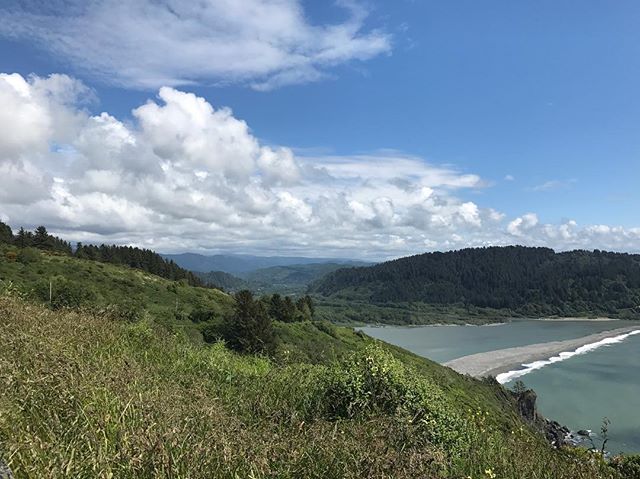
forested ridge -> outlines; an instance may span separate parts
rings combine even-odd
[[[27,248],[36,248],[40,250],[49,251],[76,256],[76,257],[106,263],[125,265],[171,280],[185,280],[191,286],[205,286],[204,282],[190,271],[182,268],[171,260],[166,260],[159,254],[151,250],[128,246],[107,245],[103,244],[97,245],[77,243],[75,250],[68,242],[48,233],[46,227],[40,226],[32,232],[21,227],[15,235],[9,225],[0,221],[0,242],[16,246],[20,249],[20,253],[15,254],[23,256],[28,255]]]
[[[640,255],[582,250],[557,253],[548,248],[510,246],[462,249],[458,251],[429,253],[403,258],[368,267],[341,269],[326,276],[311,286],[310,291],[327,296],[365,300],[375,303],[405,303],[418,302],[443,305],[461,305],[469,307],[508,309],[524,314],[558,314],[595,313],[640,316]]]

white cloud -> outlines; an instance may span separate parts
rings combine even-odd
[[[68,60],[77,68],[108,82],[126,86],[154,89],[164,85],[175,86],[195,83],[232,82],[248,83],[259,89],[271,89],[282,85],[315,81],[326,76],[334,66],[354,61],[365,61],[391,50],[391,37],[383,31],[363,27],[368,11],[355,1],[337,1],[335,5],[348,15],[340,24],[312,24],[300,0],[207,0],[195,2],[180,0],[55,0],[44,3],[39,0],[28,0],[17,4],[0,7],[0,35],[29,38],[43,48]]]
[[[508,233],[514,236],[518,237],[522,236],[529,230],[535,227],[538,223],[538,216],[534,213],[528,213],[524,215],[515,219],[508,224],[507,229]]]
[[[70,77],[24,78],[19,75],[0,75],[0,96],[21,118],[6,122],[0,134],[0,216],[16,227],[42,224],[71,240],[128,243],[166,251],[238,251],[280,254],[336,255],[379,259],[430,250],[517,243],[567,248],[639,249],[640,230],[603,225],[578,226],[573,220],[557,224],[542,223],[534,212],[508,219],[502,212],[466,199],[467,193],[486,187],[481,177],[446,166],[433,165],[417,157],[390,150],[368,155],[340,156],[295,155],[291,148],[265,146],[230,109],[216,108],[202,98],[170,88],[161,88],[157,98],[133,110],[133,120],[126,123],[107,113],[90,116],[81,106],[87,90]]]
[[[556,190],[566,189],[572,186],[577,180],[573,179],[565,180],[559,180],[555,179],[553,180],[549,180],[542,183],[529,188],[530,191],[537,192],[543,192],[547,191]]]

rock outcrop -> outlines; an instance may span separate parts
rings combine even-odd
[[[517,393],[513,393],[516,400],[518,411],[522,418],[542,431],[549,442],[556,447],[559,447],[567,444],[567,438],[570,433],[569,429],[555,421],[547,419],[538,413],[536,404],[537,398],[535,391],[531,390],[527,390]]]

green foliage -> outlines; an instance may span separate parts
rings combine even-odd
[[[21,263],[25,265],[37,262],[40,258],[41,255],[37,249],[29,247],[25,247],[20,249],[16,259]]]
[[[212,286],[220,289],[233,292],[245,289],[250,289],[246,281],[223,271],[212,271],[207,273],[201,272],[194,272],[195,275],[206,285]]]
[[[189,320],[195,323],[208,322],[213,320],[216,318],[216,314],[214,310],[202,309],[199,308],[192,310],[188,317]]]
[[[169,279],[177,281],[186,281],[187,284],[194,286],[204,286],[203,282],[191,272],[180,267],[171,260],[167,261],[163,257],[151,250],[127,246],[105,245],[85,245],[78,243],[75,253],[75,257],[108,263],[126,265],[138,269]]]
[[[406,416],[408,422],[421,430],[422,440],[434,445],[445,448],[452,454],[458,454],[470,438],[470,429],[463,418],[448,408],[445,397],[436,385],[406,366],[389,352],[377,345],[370,345],[360,352],[353,355],[344,366],[334,369],[327,394],[330,415],[349,418],[382,415],[386,414]]]
[[[246,289],[235,294],[234,313],[225,326],[224,337],[230,347],[238,351],[246,353],[260,353],[271,355],[275,352],[276,340],[271,319],[268,314],[263,302],[254,300],[252,293]]]
[[[640,479],[640,455],[631,455],[627,456],[618,456],[613,459],[611,463],[613,468],[621,474],[623,478],[632,479]]]
[[[29,247],[21,249],[12,246],[0,244],[0,281],[11,281],[14,289],[21,291],[34,299],[49,304],[49,279],[53,279],[53,298],[57,297],[58,286],[62,286],[66,297],[68,292],[66,286],[69,281],[72,290],[88,291],[89,296],[78,295],[79,301],[64,301],[66,305],[81,303],[82,307],[91,307],[97,311],[110,311],[109,315],[129,321],[137,321],[148,312],[158,321],[168,324],[173,323],[180,329],[188,329],[192,337],[198,337],[199,326],[206,323],[195,324],[188,320],[191,312],[197,310],[213,312],[217,322],[224,316],[231,314],[233,299],[220,291],[213,289],[187,286],[130,268],[118,265],[106,264],[45,251]],[[3,260],[8,251],[17,251],[18,255],[15,262]],[[178,325],[175,320],[176,313],[185,319]],[[56,278],[62,278],[58,285]]]
[[[53,309],[68,308],[78,308],[82,306],[90,305],[94,303],[97,296],[95,291],[88,285],[60,276],[56,276],[47,281],[41,281],[37,287],[35,293],[40,300],[44,302],[49,302],[51,292],[51,300],[49,304]]]
[[[513,386],[513,392],[517,395],[518,395],[522,394],[527,391],[527,387],[526,386],[522,380],[516,380]]]
[[[527,316],[560,315],[566,316],[602,314],[634,318],[640,317],[640,255],[602,252],[577,251],[557,253],[550,249],[511,246],[467,249],[445,253],[429,253],[400,259],[368,267],[342,269],[325,276],[311,287],[311,291],[333,299],[354,300],[377,305],[399,305],[417,303],[433,305],[453,306],[472,313],[475,308],[504,310]]]
[[[467,478],[622,479],[616,468],[631,467],[633,460],[609,467],[600,455],[552,449],[513,415],[512,405],[495,385],[478,382],[402,351],[366,340],[345,346],[351,352],[340,361],[326,364],[278,363],[260,357],[233,354],[220,343],[207,347],[194,345],[178,333],[171,333],[148,319],[133,323],[106,320],[104,315],[66,310],[54,311],[5,297],[0,298],[0,327],[4,331],[0,363],[0,449],[17,477],[219,478],[354,478],[368,477],[421,478]],[[320,343],[327,337],[311,323],[280,323],[281,327],[295,329],[309,341],[315,333]],[[337,414],[332,398],[343,389],[358,406],[351,413]],[[336,328],[338,337],[352,338],[344,328]],[[344,400],[338,410],[347,411]]]
[[[12,230],[10,226],[0,221],[0,243],[12,243],[13,241],[13,234]]]

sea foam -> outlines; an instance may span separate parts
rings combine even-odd
[[[522,364],[523,368],[502,373],[497,375],[496,379],[500,384],[504,384],[522,376],[551,364],[563,361],[569,359],[574,356],[584,354],[604,346],[607,346],[619,343],[623,341],[631,335],[640,334],[640,330],[635,330],[630,332],[613,337],[605,338],[599,341],[582,346],[570,352],[562,352],[557,355],[544,360],[540,360],[529,363]]]

